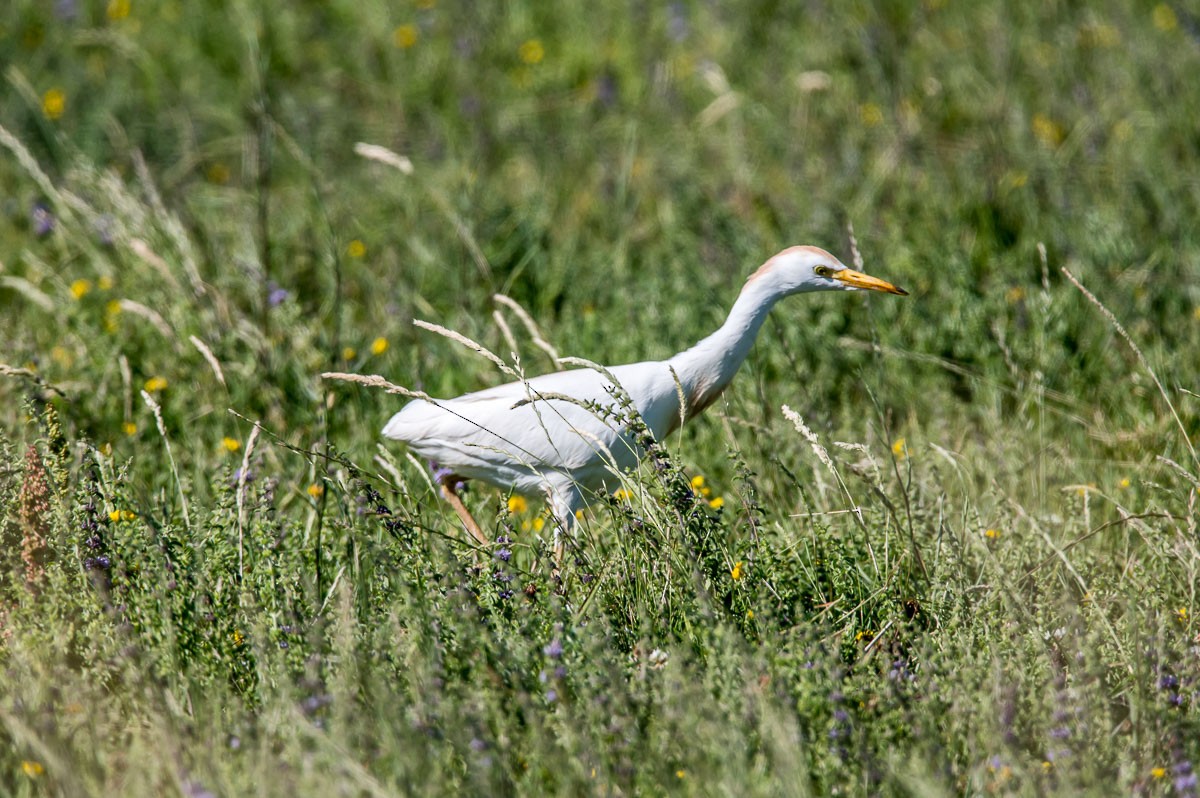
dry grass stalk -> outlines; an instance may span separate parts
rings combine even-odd
[[[355,153],[362,157],[379,162],[392,167],[406,175],[413,174],[414,168],[411,160],[407,157],[394,152],[383,146],[361,142],[357,142],[354,146]]]
[[[160,333],[163,337],[171,340],[175,339],[174,332],[164,318],[156,311],[141,303],[131,299],[123,298],[118,301],[122,310],[143,318],[151,323]]]
[[[210,366],[219,382],[225,387],[226,383],[220,363],[210,349],[201,339],[194,335],[190,335],[188,339],[206,360]]]
[[[25,455],[25,471],[18,499],[18,518],[22,539],[22,558],[24,565],[24,575],[27,586],[34,588],[41,582],[44,571],[47,538],[50,530],[50,489],[44,464],[35,446],[30,444]]]
[[[556,362],[560,357],[556,349],[546,340],[538,326],[531,316],[518,302],[503,294],[493,294],[493,300],[507,307],[515,313],[531,337],[533,343],[549,355]]]
[[[384,388],[388,393],[402,395],[411,398],[434,402],[434,399],[424,392],[414,391],[391,383],[379,375],[364,375],[351,373],[331,372],[324,372],[319,376],[323,379],[353,383],[373,387]]]
[[[413,324],[418,327],[438,334],[455,341],[489,360],[504,372],[516,379],[520,378],[519,374],[496,355],[478,343],[457,332],[441,326],[420,320],[414,320]]]

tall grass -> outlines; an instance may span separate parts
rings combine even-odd
[[[1197,756],[1200,365],[1197,18],[1181,5],[952,4],[779,7],[683,3],[600,14],[586,4],[333,4],[15,3],[0,10],[0,394],[0,776],[4,794],[1086,794],[1195,795]],[[779,247],[816,242],[911,290],[906,301],[823,295],[781,303],[742,373],[717,407],[650,451],[616,494],[591,502],[559,570],[546,511],[480,485],[465,499],[495,543],[472,546],[421,464],[377,434],[400,400],[383,386],[437,398],[556,368],[561,357],[611,364],[672,355],[716,327],[746,275]],[[373,386],[321,379],[322,374],[381,375]]]

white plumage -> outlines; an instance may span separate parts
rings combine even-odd
[[[475,478],[528,497],[545,496],[562,530],[569,530],[588,493],[604,489],[613,471],[634,467],[642,453],[617,420],[604,420],[575,402],[547,397],[558,395],[611,408],[616,404],[609,379],[596,369],[582,368],[539,376],[446,400],[414,400],[392,417],[383,430],[383,436],[405,442],[414,452],[438,464],[443,495],[452,503],[470,533],[482,544],[488,541],[454,491],[455,483]],[[648,361],[609,368],[656,439],[662,439],[714,401],[736,374],[772,306],[789,294],[827,290],[875,290],[904,295],[904,291],[876,278],[847,269],[829,253],[815,247],[792,247],[771,258],[749,278],[723,326],[701,342],[665,361]]]

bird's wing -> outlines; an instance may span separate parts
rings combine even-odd
[[[615,406],[608,379],[594,370],[580,369],[539,376],[526,381],[514,382],[448,400],[413,400],[390,420],[382,432],[387,437],[404,441],[419,454],[465,475],[507,482],[517,473],[528,474],[551,470],[567,472],[577,478],[604,472],[610,460],[620,467],[631,465],[638,459],[632,442],[622,434],[619,420],[603,420],[581,405],[547,396],[560,395],[605,406]],[[611,370],[643,415],[651,411],[660,415],[664,396],[677,405],[669,372],[663,363],[637,363]]]

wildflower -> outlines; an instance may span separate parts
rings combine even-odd
[[[131,437],[136,434],[138,429],[136,423],[126,421],[123,425],[123,430],[126,435]]]
[[[678,779],[684,779],[686,776],[686,771],[682,769],[678,769],[675,774]]]
[[[1189,615],[1187,607],[1182,607],[1178,609],[1177,608],[1176,613],[1177,619],[1182,623],[1186,623],[1188,619]]]
[[[720,510],[724,505],[724,498],[719,496],[714,498],[709,501],[709,506],[713,509]]]
[[[545,525],[545,520],[543,517],[539,516],[532,521],[532,530],[536,533],[540,533]]]
[[[906,439],[902,437],[894,441],[891,448],[894,457],[898,459],[904,459],[907,455]]]
[[[706,481],[704,475],[696,475],[690,480],[691,487],[694,492],[699,492],[704,486]]]
[[[347,246],[346,252],[349,257],[357,259],[364,257],[366,252],[365,244],[359,239],[353,239]]]
[[[389,342],[385,337],[377,337],[372,342],[370,350],[373,355],[381,355],[388,350]]]
[[[524,497],[517,495],[513,495],[508,498],[507,503],[507,510],[509,514],[521,514],[526,512],[528,508],[527,502]]]
[[[235,630],[231,635],[231,638],[235,646],[241,646],[245,642],[245,638],[243,633],[239,630]]]
[[[36,778],[44,773],[44,767],[40,762],[33,760],[24,760],[21,764],[22,771],[30,778]]]
[[[399,26],[395,28],[392,35],[395,46],[402,49],[408,49],[412,47],[417,43],[419,36],[418,28],[414,24],[408,23]]]
[[[556,638],[543,648],[544,655],[550,658],[555,659],[560,658],[562,655],[564,650],[561,641]]]
[[[33,230],[36,236],[43,237],[52,232],[55,226],[55,218],[48,207],[42,201],[34,204],[31,210],[31,221]]]
[[[997,539],[1000,535],[1000,530],[993,528],[989,528],[984,533],[986,538],[993,539]]]
[[[1154,767],[1150,772],[1151,776],[1155,779],[1160,779],[1164,778],[1167,772],[1165,768],[1161,767]]]
[[[1178,24],[1178,20],[1175,11],[1166,3],[1161,3],[1156,5],[1152,12],[1152,20],[1155,27],[1159,30],[1165,32],[1169,32],[1175,30]]]
[[[503,562],[509,562],[512,555],[512,551],[506,547],[503,547],[495,552],[495,558]]]
[[[1121,479],[1119,483],[1119,487],[1123,489],[1130,487],[1131,483],[1130,479],[1126,477],[1126,478]]]
[[[313,483],[308,486],[307,491],[308,495],[313,498],[318,498],[322,496],[324,492],[324,486],[319,483]]]
[[[1047,759],[1042,762],[1042,766],[1043,772],[1047,773],[1053,769],[1053,763]]]
[[[129,16],[131,9],[131,0],[110,0],[107,6],[106,13],[109,20],[114,21],[119,21]]]
[[[351,361],[356,357],[357,353],[356,349],[352,347],[345,347],[342,352],[342,356],[343,360],[347,361]]]
[[[120,520],[120,510],[112,510],[109,514],[109,518],[111,522],[116,522]]]
[[[143,388],[149,393],[155,393],[164,390],[168,385],[168,381],[164,378],[160,376],[154,376],[146,381]]]
[[[631,498],[631,493],[627,490],[623,488],[617,490],[613,493],[613,497],[618,501],[629,501]]]
[[[860,108],[860,118],[864,125],[868,127],[875,127],[882,123],[884,118],[882,109],[877,104],[871,103],[865,103]]]
[[[543,60],[545,53],[544,48],[540,40],[536,39],[530,39],[520,45],[518,53],[521,61],[528,65],[535,65],[539,63]]]
[[[225,450],[230,453],[237,452],[241,447],[241,443],[237,439],[229,437],[224,437],[222,441],[222,445]]]
[[[99,278],[97,285],[99,289],[103,291],[108,291],[112,289],[114,285],[114,281],[112,277],[108,275],[104,275]]]
[[[119,300],[113,299],[106,303],[106,315],[110,317],[115,317],[121,314],[123,309]]]
[[[215,162],[206,169],[205,176],[208,182],[218,185],[224,185],[230,180],[231,174],[229,167],[222,162]]]
[[[129,510],[120,510],[120,519],[123,521],[129,521],[134,520],[137,516],[135,513]]]
[[[59,88],[51,88],[44,93],[42,100],[42,109],[46,118],[52,120],[57,120],[62,116],[65,110],[65,95]]]
[[[731,578],[734,580],[739,580],[743,574],[743,561],[737,561],[734,565],[731,571]]]
[[[71,283],[70,290],[71,294],[76,300],[80,299],[86,295],[91,291],[92,285],[91,281],[86,279],[81,278],[76,280]]]
[[[267,300],[268,306],[272,308],[277,307],[287,300],[290,294],[287,290],[272,282],[268,284],[268,291]]]
[[[1035,114],[1031,122],[1031,128],[1034,135],[1042,145],[1050,148],[1057,147],[1065,139],[1065,132],[1061,125],[1044,114]]]
[[[857,632],[855,637],[856,643],[865,640],[869,642],[874,639],[875,633],[873,630],[867,629],[865,630],[861,630]]]

